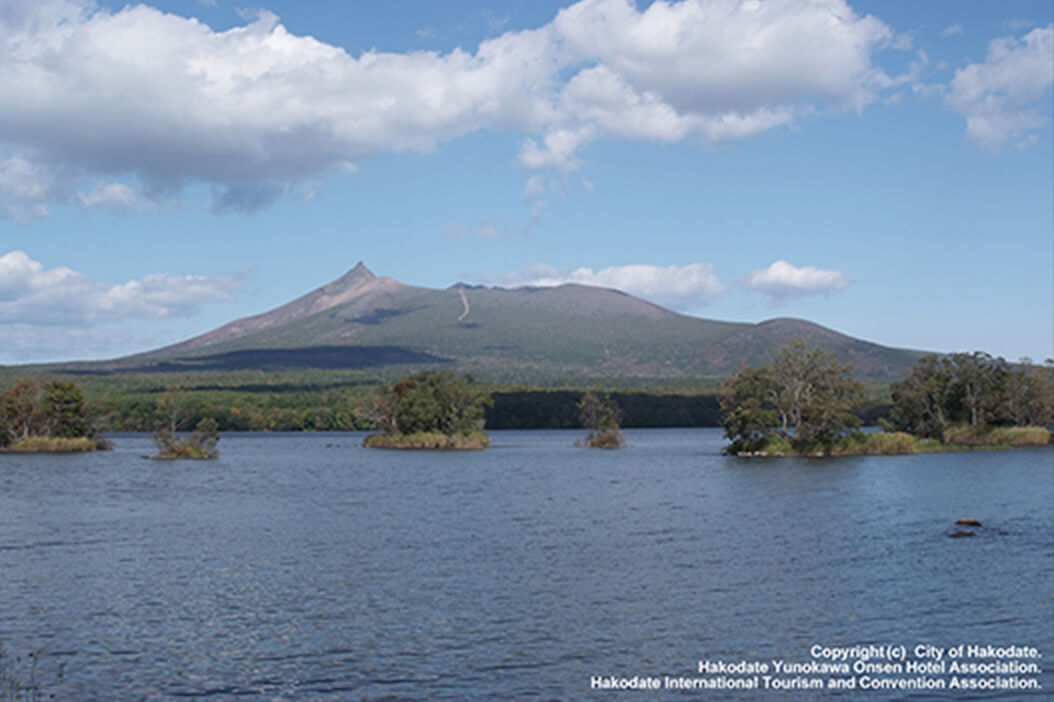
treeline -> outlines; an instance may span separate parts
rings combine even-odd
[[[18,381],[0,396],[0,448],[31,449],[90,450],[103,447],[102,443],[94,441],[102,424],[90,411],[81,389],[75,384],[56,380],[40,381],[25,378]],[[79,443],[73,442],[80,439],[87,440]]]
[[[220,431],[344,431],[371,430],[380,427],[361,409],[372,401],[369,386],[308,392],[251,393],[222,390],[187,391],[188,413],[194,423],[207,417],[215,420]],[[487,429],[568,429],[581,427],[578,405],[583,390],[498,389],[492,391],[493,405],[486,408],[485,417]],[[715,427],[720,425],[721,414],[717,394],[677,394],[650,392],[615,392],[610,395],[624,411],[623,427]],[[152,432],[159,392],[108,395],[96,398],[93,403],[99,413],[108,418],[108,426],[111,431]]]
[[[274,393],[219,391],[184,391],[186,423],[192,427],[205,418],[214,420],[219,431],[345,431],[371,429],[372,423],[355,415],[356,409],[364,402],[365,390],[337,389],[317,392],[278,392]],[[94,404],[112,431],[145,432],[153,431],[159,398],[167,392],[180,390],[175,386],[162,392],[105,395],[96,399]]]
[[[910,453],[920,449],[919,439],[932,443],[921,446],[922,451],[948,443],[966,445],[1047,444],[1054,421],[1054,363],[1041,367],[1026,361],[1016,365],[982,352],[925,356],[917,362],[908,378],[891,385],[892,404],[888,416],[879,421],[887,435],[859,433],[865,387],[853,377],[852,367],[840,365],[832,353],[807,348],[799,339],[782,348],[770,364],[756,368],[744,368],[724,383],[721,404],[726,435],[731,441],[728,451],[734,454]]]
[[[905,431],[920,437],[944,440],[950,429],[956,425],[968,426],[973,433],[981,432],[990,427],[1025,426],[1054,426],[1054,365],[1037,366],[1026,360],[1014,366],[1001,357],[995,357],[983,352],[970,353],[957,353],[941,357],[930,355],[923,358],[915,365],[909,377],[892,385],[891,390],[894,406],[885,425],[893,429]]]
[[[883,423],[889,428],[938,439],[951,428],[1051,424],[1053,367],[1011,363],[982,353],[924,357],[905,380],[885,387],[833,383],[829,365],[827,379],[812,385],[851,396],[847,407],[821,406],[825,390],[810,396],[807,407],[802,395],[811,385],[809,365],[823,366],[834,357],[799,345],[769,366],[742,371],[728,381],[737,383],[731,396],[726,383],[723,413],[721,392],[614,391],[609,394],[622,410],[622,428],[669,427],[717,427],[731,420],[773,427],[779,432],[795,436],[803,414],[808,421],[802,434],[819,438],[830,431],[816,425],[823,411],[836,411],[853,426]],[[314,374],[250,377],[233,375],[209,376],[211,387],[191,384],[197,377],[173,378],[182,382],[166,388],[158,379],[83,378],[84,393],[72,383],[55,380],[20,380],[5,393],[0,415],[0,441],[28,433],[55,436],[80,432],[154,432],[159,398],[168,391],[184,388],[188,430],[204,419],[214,420],[217,431],[348,431],[378,429],[379,425],[365,410],[379,385],[357,376]],[[494,402],[484,411],[487,429],[576,429],[581,427],[579,402],[586,388],[566,389],[488,387]],[[835,373],[846,383],[853,377],[840,365]],[[750,394],[764,397],[751,406]],[[799,374],[805,383],[790,383]]]
[[[379,428],[359,410],[369,400],[370,386],[319,391],[269,392],[245,392],[225,390],[186,390],[191,427],[202,419],[212,418],[220,431],[359,431]],[[581,427],[578,404],[584,390],[497,389],[492,391],[493,405],[486,409],[485,417],[487,429],[576,429]],[[721,425],[721,410],[717,393],[619,392],[609,393],[623,410],[622,428],[697,427],[716,427]],[[154,430],[157,403],[164,387],[155,392],[107,393],[92,398],[92,411],[100,417],[104,430],[118,432],[150,432]],[[889,412],[888,400],[874,399],[859,412],[865,424],[874,423]]]
[[[487,429],[568,429],[582,427],[579,403],[583,395],[581,390],[497,390],[492,393],[494,405],[486,412]],[[721,411],[717,394],[669,394],[642,392],[611,392],[610,396],[622,410],[621,428],[673,427],[715,427],[720,425]]]

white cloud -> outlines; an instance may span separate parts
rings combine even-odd
[[[734,2],[727,0],[655,1],[641,12],[628,0],[584,0],[560,11],[552,26],[570,54],[585,65],[562,89],[555,123],[549,125],[549,133],[592,127],[585,135],[668,141],[676,141],[694,136],[716,143],[740,139],[793,122],[796,118],[825,109],[861,109],[872,102],[889,79],[871,61],[873,52],[894,45],[893,31],[873,17],[858,17],[844,0],[818,0],[808,3],[785,0]],[[571,153],[563,155],[556,164],[574,163]],[[534,153],[523,152],[521,162],[536,167],[527,157]]]
[[[769,296],[774,303],[781,302],[793,297],[821,294],[825,295],[834,292],[843,290],[849,286],[850,281],[841,271],[822,269],[810,266],[797,267],[784,260],[778,260],[765,269],[755,270],[744,279],[745,286]]]
[[[87,3],[53,2],[39,6],[16,0],[0,19],[0,140],[48,161],[66,164],[76,173],[136,175],[149,190],[167,191],[190,181],[204,181],[218,186],[216,210],[256,208],[284,191],[286,185],[385,152],[429,152],[440,140],[453,138],[503,119],[520,122],[531,112],[518,109],[549,68],[530,46],[523,56],[515,53],[531,42],[511,33],[481,45],[477,56],[458,50],[442,56],[433,52],[387,53],[369,52],[355,59],[338,47],[288,33],[273,14],[262,12],[249,24],[218,33],[199,22],[138,5],[112,13]]]
[[[99,185],[89,192],[76,195],[76,200],[81,204],[87,207],[99,206],[113,213],[121,212],[135,207],[140,203],[141,199],[134,189],[122,183],[111,183]]]
[[[225,278],[194,276],[176,276],[165,273],[149,274],[141,279],[114,285],[103,283],[65,267],[48,269],[21,251],[12,251],[0,257],[0,324],[41,326],[62,325],[74,326],[132,318],[160,318],[194,314],[203,304],[233,300],[239,288],[238,282]]]
[[[544,196],[547,190],[547,188],[544,177],[538,173],[529,177],[525,184],[522,195],[524,199],[530,201]]]
[[[702,0],[674,3],[658,0],[641,13],[627,0],[585,0],[561,11],[553,24],[580,54],[598,59],[638,91],[655,93],[679,112],[705,114],[730,112],[748,113],[764,107],[818,98],[844,105],[860,106],[872,102],[876,72],[869,59],[877,43],[891,39],[892,31],[874,17],[859,18],[843,0],[818,0],[808,3],[785,0],[734,2],[726,0]]]
[[[523,143],[519,156],[520,161],[524,166],[534,169],[543,169],[550,168],[567,171],[577,170],[580,165],[575,156],[577,149],[593,137],[593,131],[590,127],[574,130],[561,128],[546,134],[542,145],[533,139],[528,139]]]
[[[987,149],[997,150],[1010,141],[1022,146],[1028,146],[1034,138],[1034,131],[1049,124],[1049,116],[1041,101],[1054,84],[1054,23],[1044,28],[1033,29],[1020,40],[1010,37],[990,41],[986,60],[957,70],[945,99],[950,107],[966,117],[966,137]]]
[[[48,215],[48,203],[67,199],[70,192],[60,174],[47,165],[16,155],[0,161],[0,216],[21,221]]]
[[[243,25],[216,32],[203,23],[137,4],[112,12],[88,0],[7,0],[0,9],[0,138],[22,162],[51,164],[42,189],[16,192],[0,178],[0,196],[38,209],[53,201],[116,206],[130,200],[128,192],[93,192],[74,198],[85,182],[139,182],[142,197],[170,196],[190,181],[214,185],[214,212],[253,211],[332,170],[346,168],[383,152],[429,153],[440,143],[484,128],[525,135],[519,161],[528,168],[575,170],[580,149],[595,138],[727,142],[784,126],[811,115],[869,105],[890,80],[873,64],[873,54],[895,43],[892,31],[876,18],[858,16],[844,0],[791,1],[657,0],[641,11],[628,0],[584,0],[560,11],[552,22],[537,29],[505,32],[470,51],[367,52],[357,57],[314,38],[290,35],[275,15],[262,10]]]
[[[71,168],[15,155],[0,161],[0,216],[20,221],[48,215],[48,204],[69,202],[86,207],[102,207],[113,213],[119,212],[145,204],[144,198],[131,187],[122,183],[112,183],[98,184],[87,192],[77,191],[76,186],[85,179]]]
[[[893,38],[888,41],[888,46],[894,50],[905,51],[910,50],[914,45],[914,36],[911,32],[897,33]]]
[[[519,271],[496,276],[490,282],[505,286],[529,286],[548,287],[572,283],[617,289],[662,304],[692,307],[706,302],[727,289],[714,272],[712,264],[694,263],[681,266],[663,267],[645,264],[635,264],[610,267],[598,270],[586,267],[574,269],[559,269],[546,264],[539,264],[527,267]]]
[[[941,32],[941,36],[948,37],[965,34],[965,30],[962,24],[957,23],[951,25],[947,27]]]

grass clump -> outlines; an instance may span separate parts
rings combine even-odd
[[[434,450],[481,450],[490,446],[490,439],[484,431],[475,431],[465,434],[455,434],[449,435],[438,432],[419,432],[407,434],[397,433],[380,433],[367,436],[362,445],[371,448]]]
[[[625,444],[625,436],[619,429],[609,429],[600,431],[590,431],[587,436],[576,441],[576,446],[582,447],[599,448],[622,448]]]
[[[791,442],[788,438],[780,436],[772,436],[764,439],[753,446],[753,450],[743,450],[731,454],[741,457],[782,457],[799,455],[799,453],[793,446]]]
[[[838,456],[868,456],[911,455],[920,452],[918,440],[909,434],[902,432],[880,433],[866,433],[857,431],[840,438],[830,443],[807,443],[797,442],[787,437],[778,436],[766,439],[759,449],[753,452],[742,452],[736,455],[751,457],[775,457],[786,456],[809,457]],[[936,450],[940,450],[940,445],[936,444]]]
[[[842,437],[831,443],[803,443],[781,436],[767,438],[755,451],[743,451],[735,455],[751,457],[808,456],[874,456],[911,455],[921,453],[956,452],[976,450],[1006,450],[1021,446],[1044,446],[1050,444],[1050,433],[1045,427],[1002,427],[975,429],[968,426],[956,426],[947,431],[942,442],[934,438],[921,439],[905,432],[884,432],[866,433],[857,431]]]
[[[949,447],[942,446],[942,444],[936,439],[928,438],[930,439],[918,439],[916,442],[916,449],[918,453],[938,453],[944,451],[950,450]]]
[[[974,448],[1006,448],[1018,446],[1045,446],[1049,444],[1051,439],[1050,431],[1044,427],[1038,426],[984,427],[980,428],[964,425],[949,428],[945,434],[945,444]]]
[[[918,452],[918,442],[916,438],[904,432],[874,433],[855,432],[838,441],[830,450],[829,455],[840,456],[883,455],[911,455]]]
[[[112,444],[106,440],[94,437],[75,437],[71,438],[59,437],[30,436],[30,437],[14,441],[1,450],[12,453],[79,453],[113,449]]]

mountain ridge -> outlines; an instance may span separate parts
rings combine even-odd
[[[499,383],[548,383],[654,380],[693,384],[718,382],[744,365],[766,364],[780,347],[795,337],[835,353],[843,363],[854,362],[861,377],[883,382],[903,376],[922,352],[890,348],[855,338],[806,320],[783,317],[752,324],[687,316],[619,290],[571,283],[550,287],[504,287],[455,284],[444,289],[418,287],[376,275],[361,260],[344,275],[283,305],[259,314],[239,319],[184,341],[107,363],[113,368],[135,367],[141,370],[190,370],[220,365],[226,369],[272,367],[283,362],[294,367],[357,368],[391,375],[411,367],[445,366],[472,372],[485,381]]]

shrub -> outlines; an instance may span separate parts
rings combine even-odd
[[[622,448],[625,444],[625,438],[623,433],[617,429],[610,429],[602,431],[590,431],[585,438],[576,441],[576,446],[596,448]]]
[[[914,437],[904,432],[874,433],[856,432],[836,444],[831,451],[831,455],[910,455],[918,452],[918,443]]]
[[[210,417],[200,420],[192,434],[186,438],[180,438],[167,427],[160,427],[153,436],[155,442],[160,452],[153,458],[168,459],[210,459],[218,456],[217,444],[219,440],[218,430],[216,421]]]

